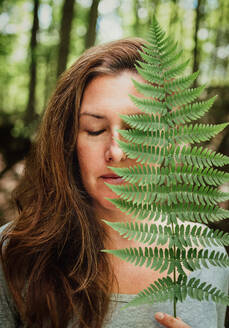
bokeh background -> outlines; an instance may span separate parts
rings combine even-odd
[[[207,123],[221,123],[229,120],[229,0],[223,0],[0,0],[0,225],[14,218],[15,211],[11,201],[11,192],[16,185],[23,171],[23,160],[29,149],[44,109],[61,73],[75,61],[84,50],[96,44],[118,39],[123,37],[138,36],[145,38],[154,12],[162,27],[179,41],[180,46],[184,51],[184,59],[191,58],[187,73],[197,70],[201,71],[195,85],[206,83],[206,90],[201,98],[207,98],[215,94],[219,95],[211,111],[200,121]],[[203,145],[229,156],[229,127],[215,138]],[[211,226],[229,232],[228,219]],[[229,191],[229,183],[220,187],[224,191]],[[229,209],[229,202],[220,204],[225,208]],[[229,166],[225,166],[223,170],[229,172]],[[229,327],[228,319],[225,327]]]

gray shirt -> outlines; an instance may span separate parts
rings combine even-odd
[[[173,315],[173,304],[169,302],[131,307],[123,309],[127,302],[134,298],[135,295],[129,295],[120,294],[111,296],[109,312],[104,323],[104,328],[156,328],[163,327],[154,318],[154,314],[159,311]],[[220,304],[217,304],[212,301],[205,301],[199,302],[188,297],[183,303],[177,302],[177,316],[181,317],[183,321],[193,328],[224,328],[224,324],[226,307]],[[0,328],[23,328],[19,322],[19,317],[11,296],[7,287],[2,269],[0,266]],[[214,286],[218,287],[226,293],[228,292],[229,270],[228,268],[220,268],[211,266],[209,269],[204,268],[190,273],[189,278],[195,277],[204,282],[210,283]],[[73,322],[69,323],[69,328],[77,327],[77,323],[74,319]],[[226,251],[222,248],[216,247],[215,250]]]

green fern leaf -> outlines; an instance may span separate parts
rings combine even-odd
[[[145,266],[155,270],[155,271],[160,270],[159,272],[162,273],[168,269],[168,274],[172,273],[175,267],[179,272],[185,275],[183,269],[180,264],[181,261],[179,257],[179,254],[175,256],[172,248],[168,249],[164,249],[155,247],[154,249],[145,247],[144,250],[140,247],[136,248],[130,248],[111,250],[103,250],[104,252],[112,254],[127,262],[134,264],[136,266],[141,266],[145,265]]]
[[[178,223],[174,220],[174,216],[175,217],[179,218],[182,222],[188,221],[202,223],[208,224],[206,223],[211,222],[217,222],[221,220],[229,217],[229,210],[226,210],[217,206],[207,205],[197,205],[194,203],[189,203],[178,204],[176,205],[172,205],[170,216],[168,216],[168,225],[172,222],[177,224]]]
[[[157,245],[164,245],[169,242],[168,247],[171,248],[175,246],[179,248],[190,247],[194,244],[198,247],[201,246],[205,247],[229,245],[229,234],[218,230],[209,229],[208,227],[196,226],[192,227],[188,224],[186,227],[182,224],[183,225],[176,225],[174,233],[170,227],[153,224],[149,225],[146,223],[130,222],[109,222],[104,220],[105,223],[110,226],[115,230],[119,232],[124,238],[133,239],[137,241],[141,242],[147,245],[151,245],[156,242]]]
[[[163,61],[165,57],[172,56],[170,55],[177,51],[178,43],[177,41],[176,43],[170,35],[166,36],[166,35],[162,38],[160,38],[159,43],[160,41],[160,45],[158,45],[160,56],[161,60]],[[175,47],[176,45],[176,49]]]
[[[183,50],[180,50],[176,53],[175,53],[168,58],[167,60],[163,60],[161,67],[164,70],[168,69],[178,62],[178,61],[181,57],[183,53]]]
[[[127,141],[133,142],[136,144],[150,146],[166,146],[168,145],[168,141],[165,133],[162,129],[162,131],[155,130],[157,131],[142,131],[135,129],[130,129],[128,130],[118,130],[118,131],[122,137],[123,136]]]
[[[158,116],[140,115],[120,115],[120,118],[125,122],[132,128],[134,128],[141,131],[145,131],[166,130],[168,129],[168,125],[163,120],[163,119]]]
[[[157,168],[150,166],[143,166],[137,165],[137,166],[126,168],[117,168],[109,167],[112,171],[118,175],[123,177],[124,180],[133,184],[139,183],[137,184],[141,185],[152,184],[157,184],[161,185],[165,180],[167,177],[166,175],[162,173],[162,174],[159,173]]]
[[[215,169],[209,168],[204,168],[206,169],[182,165],[184,166],[171,167],[171,169],[166,168],[162,168],[161,170],[158,169],[158,173],[159,175],[161,171],[166,174],[168,178],[167,181],[167,185],[170,185],[180,183],[184,183],[192,185],[203,186],[207,185],[218,186],[229,181],[229,174]]]
[[[172,161],[190,164],[200,168],[207,167],[216,166],[223,166],[229,164],[229,157],[202,147],[197,148],[196,146],[192,148],[186,145],[181,147],[172,145],[169,152],[162,148],[151,146],[152,147],[142,145],[126,143],[118,139],[117,142],[121,148],[127,155],[130,159],[135,159],[143,164],[147,162],[150,163],[161,164],[164,159],[166,165]]]
[[[229,164],[229,157],[202,147],[195,147],[191,148],[191,147],[186,145],[181,147],[182,146],[177,146],[171,145],[171,147],[168,153],[169,154],[165,154],[165,165],[168,165],[171,161],[172,160],[177,162],[186,163],[189,165],[193,165],[197,167],[210,167],[214,165],[215,166],[223,166]]]
[[[111,199],[107,198],[111,202],[118,208],[122,211],[133,216],[134,219],[139,220],[146,220],[144,219],[152,220],[155,222],[159,220],[168,224],[175,223],[173,224],[178,224],[178,219],[182,222],[188,221],[201,223],[208,224],[208,222],[217,222],[221,220],[229,217],[229,210],[224,209],[218,206],[202,205],[196,206],[198,205],[190,203],[176,204],[171,205],[173,206],[164,205],[138,204],[128,201],[120,199]]]
[[[158,60],[158,52],[154,52],[153,54],[151,48],[150,51],[151,49],[151,53],[150,55],[142,51],[140,51],[140,54],[144,62],[148,62],[147,63],[152,65],[153,66],[159,67],[160,64]],[[144,47],[143,48],[144,50]]]
[[[193,278],[188,281],[187,286],[187,292],[190,297],[199,300],[206,300],[208,301],[210,299],[217,303],[221,303],[226,305],[229,304],[229,299],[227,295],[219,290],[218,288],[214,287],[210,284],[206,285],[206,283],[201,283],[199,279],[198,279]]]
[[[165,227],[159,226],[159,227],[155,224],[151,224],[150,226],[147,224],[140,223],[134,222],[129,223],[117,222],[111,222],[105,221],[106,224],[110,226],[115,230],[119,232],[123,237],[129,239],[129,240],[133,239],[148,245],[152,245],[157,239],[157,245],[165,245],[168,241],[169,237],[173,235],[173,234],[170,228],[166,226]],[[182,249],[182,244],[181,244],[178,239],[177,243]],[[168,247],[172,247],[175,243],[174,241],[170,246]]]
[[[133,79],[132,80],[134,85],[137,90],[143,95],[147,97],[155,98],[158,100],[164,100],[165,98],[165,92],[164,88],[160,87],[153,86],[152,84],[147,84],[139,82]],[[150,72],[149,74],[151,74]]]
[[[171,58],[177,50],[178,48],[178,43],[173,41],[173,40],[168,37],[166,41],[165,39],[165,43],[164,47],[161,48],[159,60],[162,60],[160,61],[165,62]]]
[[[161,77],[161,72],[160,68],[157,67],[159,66],[154,67],[153,72],[151,72],[150,68],[152,68],[152,64],[147,66],[145,63],[145,65],[141,62],[136,62],[139,63],[139,66],[136,66],[136,68],[139,74],[143,75],[141,76],[143,77],[151,83],[155,84],[158,86],[163,86],[164,82],[164,80],[162,76]]]
[[[135,306],[145,304],[151,304],[163,302],[170,300],[171,301],[173,300],[175,295],[174,288],[174,282],[173,284],[171,277],[167,277],[162,279],[158,279],[158,284],[155,283],[150,285],[147,289],[145,289],[141,292],[131,301],[123,308],[126,308],[130,306]]]
[[[183,91],[178,92],[180,93],[173,94],[166,97],[166,104],[171,110],[176,106],[182,106],[187,104],[193,101],[198,97],[199,97],[205,88],[205,86],[201,86],[201,87],[193,89],[186,89]]]
[[[200,279],[192,278],[188,280],[187,277],[181,275],[178,277],[178,281],[175,285],[170,276],[162,279],[158,279],[158,284],[152,284],[146,289],[141,292],[131,301],[124,307],[126,308],[132,306],[140,305],[145,304],[153,304],[166,301],[171,300],[175,297],[182,302],[186,299],[187,295],[188,296],[193,299],[196,299],[200,301],[206,300],[207,301],[212,300],[217,303],[221,303],[227,305],[229,304],[229,297],[225,293],[221,292],[218,288],[214,287],[210,284],[204,283],[206,282],[201,283]]]
[[[199,119],[201,117],[210,109],[216,98],[216,96],[215,96],[206,101],[196,103],[187,105],[175,111],[172,111],[169,118],[169,122],[174,124],[181,124],[195,120]]]
[[[201,263],[204,267],[209,268],[209,264],[220,267],[227,267],[229,264],[229,259],[228,255],[219,251],[217,252],[214,250],[209,253],[207,249],[205,250],[202,249],[198,251],[197,248],[190,248],[188,251],[184,250],[181,251],[181,260],[183,264],[183,265],[191,267],[194,270],[201,269]]]
[[[135,165],[137,166],[126,168],[117,168],[109,167],[112,171],[118,175],[123,177],[125,181],[135,184],[137,183],[141,186],[142,185],[154,184],[161,185],[166,182],[167,186],[173,185],[177,185],[178,183],[194,185],[200,186],[209,185],[218,186],[229,181],[229,174],[221,171],[215,170],[211,168],[200,168],[192,167],[184,165],[179,167],[171,167],[171,169],[162,167],[153,167],[150,165]]]
[[[116,140],[122,150],[126,153],[128,157],[132,159],[136,159],[137,162],[145,163],[149,163],[160,164],[163,162],[165,151],[165,150],[166,149],[153,146],[148,146],[133,144],[124,142],[120,140]]]
[[[229,123],[226,123],[222,124],[213,125],[207,124],[200,124],[185,126],[183,128],[179,128],[171,130],[171,132],[170,137],[174,138],[174,142],[180,143],[182,142],[186,143],[190,143],[206,141],[213,137],[224,129]]]
[[[122,211],[128,214],[131,214],[135,219],[140,220],[146,220],[144,219],[152,220],[155,222],[159,220],[163,222],[167,219],[167,217],[169,214],[169,209],[164,206],[147,204],[138,204],[127,201],[120,199],[109,199],[109,201],[113,203],[118,208]],[[175,222],[177,222],[176,217],[174,217]]]
[[[167,80],[171,79],[177,76],[178,75],[182,74],[188,66],[190,61],[191,60],[187,60],[187,61],[172,68],[164,73],[164,78]]]
[[[167,113],[167,109],[166,108],[165,103],[157,101],[150,99],[139,98],[132,95],[130,95],[130,97],[134,104],[145,113],[152,114],[158,114],[162,116],[166,114]]]
[[[168,187],[166,186],[161,186],[149,185],[145,186],[125,185],[112,185],[105,183],[113,191],[123,199],[126,200],[132,201],[137,204],[144,203],[158,202],[158,201],[162,202],[167,201],[169,205],[173,204],[177,204],[180,202],[191,202],[195,203],[199,205],[214,205],[218,202],[225,201],[229,199],[229,193],[221,192],[209,187],[202,187],[198,188],[197,186],[181,185]]]
[[[161,74],[161,70],[160,67],[154,67],[153,72],[152,71],[149,64],[148,66],[147,64],[141,62],[141,64],[140,66],[136,66],[136,68],[138,72],[143,78],[151,83],[156,84],[159,86],[162,86],[164,80]],[[149,90],[145,90],[144,93],[141,94],[149,94]],[[138,88],[139,90],[139,87]],[[152,96],[152,93],[151,94]]]
[[[164,82],[164,87],[166,91],[166,93],[171,94],[175,92],[181,91],[185,89],[190,87],[197,77],[199,73],[197,72],[194,73],[185,77],[178,78],[174,80],[171,80]]]
[[[129,305],[134,305],[146,303],[162,302],[168,300],[174,301],[174,309],[178,300],[182,302],[187,296],[201,301],[208,300],[229,304],[229,299],[224,293],[213,286],[194,278],[188,279],[185,270],[192,271],[210,266],[225,267],[229,266],[229,257],[223,252],[204,249],[208,247],[229,246],[229,234],[203,226],[202,223],[216,222],[229,217],[229,211],[219,207],[216,203],[228,200],[229,194],[218,190],[219,186],[229,181],[229,175],[214,168],[229,164],[229,157],[202,147],[192,147],[186,144],[203,142],[208,140],[224,129],[229,123],[215,125],[201,124],[188,124],[203,116],[213,104],[215,97],[201,102],[196,101],[206,87],[190,88],[199,73],[194,73],[185,77],[178,77],[185,70],[190,61],[181,62],[182,52],[170,36],[166,36],[154,16],[149,35],[149,42],[145,44],[140,52],[142,60],[136,62],[136,69],[145,82],[133,81],[134,86],[143,97],[130,96],[134,104],[142,111],[142,115],[120,115],[122,119],[130,129],[118,131],[124,140],[115,140],[128,158],[135,160],[132,167],[108,168],[124,179],[126,183],[119,185],[107,185],[119,197],[109,199],[115,206],[128,215],[135,221],[125,222],[105,222],[124,238],[137,241],[149,247],[144,247],[109,250],[105,251],[135,265],[148,267],[155,271],[167,272],[168,277],[155,281],[149,288],[142,291],[137,296]],[[176,271],[180,275],[176,279]],[[173,281],[169,275],[173,275]]]

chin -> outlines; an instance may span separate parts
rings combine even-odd
[[[99,200],[97,199],[94,203],[95,208],[97,208],[103,211],[120,211],[117,207],[108,200],[103,198],[104,199]],[[109,196],[104,196],[112,199],[117,198],[117,195],[111,195],[113,196],[112,198],[110,194]]]

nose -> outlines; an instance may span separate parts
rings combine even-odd
[[[112,136],[109,144],[106,150],[105,151],[105,158],[106,162],[118,162],[123,160],[126,159],[126,156],[118,144],[116,140],[120,139],[119,138],[119,134],[117,133],[113,136]]]

